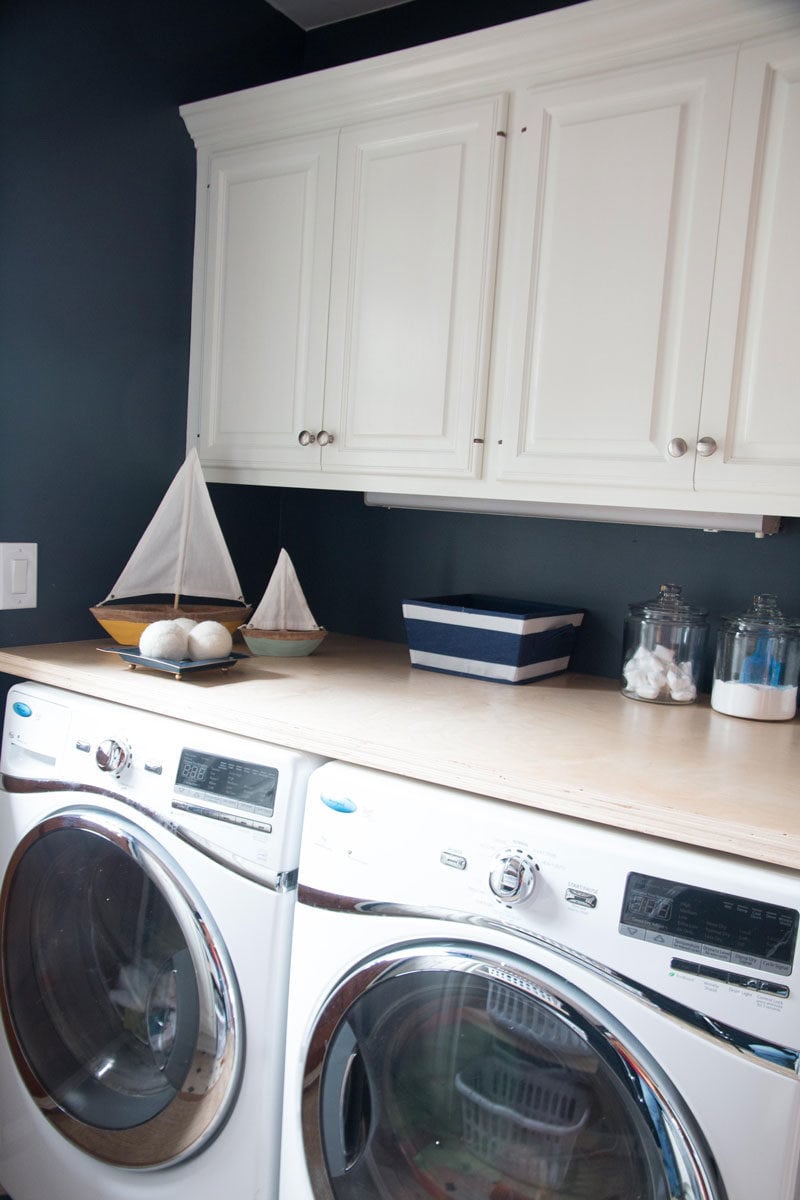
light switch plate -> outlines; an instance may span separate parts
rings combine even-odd
[[[37,603],[37,543],[0,543],[0,609],[35,608]]]

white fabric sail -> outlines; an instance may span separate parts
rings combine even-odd
[[[242,601],[241,586],[210,499],[197,452],[192,449],[170,485],[159,506],[111,591],[102,603],[121,598],[166,593],[176,595]]]
[[[249,622],[251,627],[267,630],[311,630],[319,627],[308,606],[291,559],[286,550],[282,548],[273,572],[261,601]]]

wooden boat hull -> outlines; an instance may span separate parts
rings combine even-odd
[[[314,652],[324,639],[327,631],[321,628],[306,630],[268,630],[242,625],[240,629],[243,639],[253,655],[280,657],[306,656]]]
[[[168,620],[185,617],[198,621],[214,620],[220,623],[233,635],[252,612],[252,607],[239,605],[228,605],[208,603],[182,603],[177,608],[170,602],[162,603],[122,605],[102,605],[91,607],[89,611],[114,641],[123,646],[137,646],[142,633],[149,624],[159,620]]]

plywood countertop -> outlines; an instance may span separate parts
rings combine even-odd
[[[505,685],[412,669],[406,646],[331,634],[310,658],[242,658],[232,670],[200,672],[181,680],[142,668],[130,669],[117,655],[98,652],[114,644],[102,640],[0,649],[0,672],[346,761],[523,804],[800,870],[800,722],[757,722],[723,716],[710,709],[707,698],[686,707],[653,705],[624,699],[615,681],[568,674],[524,686]]]

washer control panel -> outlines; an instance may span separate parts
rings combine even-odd
[[[11,687],[6,706],[0,767],[7,792],[69,792],[70,803],[118,803],[130,816],[150,817],[163,829],[208,847],[222,862],[247,864],[246,873],[269,882],[296,872],[306,785],[310,772],[324,760],[239,735],[29,682]]]

